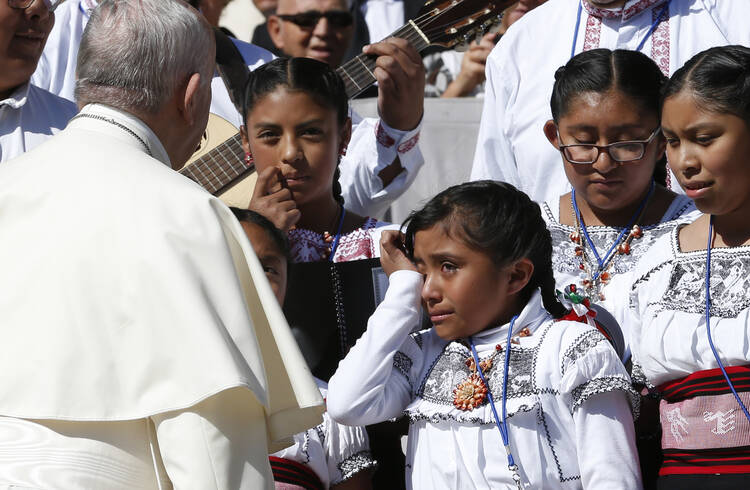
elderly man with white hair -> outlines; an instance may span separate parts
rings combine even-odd
[[[0,361],[0,488],[131,489],[273,489],[267,454],[291,442],[288,436],[320,423],[323,403],[244,232],[227,207],[193,182],[173,171],[183,166],[205,128],[211,96],[214,44],[210,26],[181,0],[104,0],[92,16],[81,42],[76,93],[82,109],[65,130],[33,150],[0,166],[0,311],[3,352]]]

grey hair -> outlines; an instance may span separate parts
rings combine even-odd
[[[213,32],[203,17],[181,0],[103,0],[93,12],[84,32],[78,55],[75,97],[80,107],[89,103],[101,103],[132,112],[155,114],[174,93],[175,89],[194,73],[201,74],[202,84],[210,83],[215,63]]]

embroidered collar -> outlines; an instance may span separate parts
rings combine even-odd
[[[600,18],[613,19],[620,19],[626,21],[647,9],[662,4],[667,0],[630,0],[622,7],[611,9],[595,7],[586,0],[581,0],[582,5],[589,15]]]
[[[30,83],[28,82],[18,87],[7,99],[0,100],[0,106],[7,106],[13,109],[19,109],[25,105],[27,101],[30,88]]]

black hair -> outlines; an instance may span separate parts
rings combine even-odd
[[[272,222],[262,215],[254,211],[233,207],[229,207],[236,218],[240,221],[258,225],[262,228],[271,239],[273,243],[286,260],[288,266],[291,266],[291,258],[289,242],[287,236],[272,223]]]
[[[328,64],[309,58],[285,58],[281,57],[263,65],[251,72],[245,86],[243,105],[243,121],[247,121],[249,115],[256,103],[268,94],[274,91],[279,87],[283,87],[290,91],[304,92],[313,98],[318,104],[336,111],[337,121],[340,127],[345,124],[349,113],[348,98],[343,81],[340,77]],[[333,180],[333,196],[339,204],[344,205],[344,200],[339,182],[340,172],[337,164]]]
[[[689,90],[700,106],[713,112],[723,112],[732,114],[742,119],[750,126],[750,48],[738,44],[711,48],[696,54],[682,67],[675,72],[664,88],[662,94],[662,104],[668,98],[677,94],[685,89]]]
[[[556,124],[567,113],[573,100],[586,92],[601,93],[614,89],[633,99],[639,103],[641,108],[653,113],[660,122],[660,95],[667,78],[660,70],[656,63],[647,56],[637,51],[623,50],[596,49],[580,53],[572,58],[555,72],[555,81],[550,102],[553,119]],[[664,156],[654,167],[654,181],[666,187],[666,160]]]
[[[413,257],[415,233],[440,224],[449,232],[458,232],[459,238],[470,247],[487,254],[499,268],[526,257],[535,265],[531,279],[521,292],[520,297],[526,303],[536,288],[540,288],[545,309],[557,319],[569,312],[557,299],[551,259],[552,255],[551,237],[541,213],[540,207],[524,193],[507,183],[485,180],[455,185],[443,191],[429,201],[422,209],[412,212],[401,227],[405,229],[405,246],[408,254]]]

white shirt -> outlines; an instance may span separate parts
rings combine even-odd
[[[465,362],[471,354],[463,343],[442,341],[432,330],[409,334],[420,323],[422,276],[410,270],[393,272],[385,298],[369,321],[367,331],[356,343],[329,382],[328,411],[334,419],[347,424],[370,424],[396,417],[405,411],[410,420],[407,454],[407,488],[426,489],[489,488],[515,489],[501,438],[488,402],[466,412],[453,407],[454,389],[470,374]],[[541,305],[541,297],[537,291],[516,320],[514,332],[528,327],[531,335],[517,338],[511,353],[507,409],[510,443],[525,488],[641,488],[629,401],[637,405],[637,395],[631,390],[629,378],[612,347],[598,331],[581,323],[554,321]],[[475,334],[474,340],[480,359],[494,358],[487,377],[499,413],[502,387],[503,357],[497,355],[497,344],[505,345],[509,324]]]
[[[421,124],[412,131],[397,131],[376,118],[364,119],[353,113],[353,128],[349,148],[340,165],[342,194],[348,209],[360,215],[381,217],[392,201],[401,195],[414,180],[424,161],[418,143]],[[75,73],[78,50],[85,25],[88,21],[93,0],[69,0],[56,9],[56,22],[48,40],[36,71],[32,77],[33,83],[74,102]],[[223,81],[217,72],[212,80],[212,98],[210,112],[222,117],[238,128],[244,123],[241,116],[232,103]],[[273,55],[264,49],[232,38],[251,71],[273,59]],[[398,157],[404,170],[385,189],[378,173]],[[396,27],[400,27],[403,22],[403,11]],[[396,2],[403,8],[402,2]]]
[[[3,320],[5,354],[0,357],[0,382],[6,394],[0,401],[0,416],[35,421],[46,427],[55,420],[82,424],[70,429],[82,437],[100,440],[102,436],[88,432],[87,423],[113,424],[140,419],[151,419],[164,465],[180,468],[176,474],[194,477],[184,488],[247,488],[256,488],[269,482],[268,451],[284,448],[293,434],[319,423],[323,403],[258,261],[239,223],[224,204],[193,182],[173,171],[164,147],[146,124],[129,114],[101,105],[88,105],[66,129],[45,144],[0,166],[0,235],[14,239],[0,240],[0,316]],[[80,476],[107,463],[98,457],[97,441],[65,456],[65,441],[40,439],[30,459],[61,446],[59,458],[65,470]],[[14,453],[5,453],[0,469],[0,482],[12,475]],[[40,457],[34,471],[55,473],[56,461],[43,466]],[[91,488],[84,480],[71,479],[73,488]],[[246,416],[259,422],[251,427],[242,428]],[[224,404],[224,394],[236,393],[239,398]],[[142,432],[139,444],[145,444],[150,433]],[[17,448],[29,440],[17,435]]]
[[[65,127],[68,121],[77,111],[75,104],[54,95],[46,91],[27,83],[18,88],[7,98],[0,101],[0,163],[9,160],[33,148],[43,142],[52,135],[57,133]]]
[[[625,360],[630,356],[629,340],[630,336],[629,295],[632,284],[632,273],[638,260],[646,255],[656,240],[660,237],[671,232],[674,227],[681,223],[690,223],[700,215],[690,199],[683,195],[677,195],[658,224],[642,227],[643,237],[631,240],[631,253],[624,255],[616,254],[607,270],[610,275],[609,282],[601,285],[601,291],[604,296],[602,301],[597,294],[589,294],[590,302],[599,304],[612,314],[621,328],[625,342]],[[575,284],[580,292],[586,291],[583,281],[589,279],[588,273],[580,269],[580,257],[576,256],[575,249],[578,245],[571,240],[570,235],[576,230],[575,226],[564,225],[559,222],[560,210],[559,199],[543,204],[542,213],[551,235],[553,248],[552,265],[558,290],[562,290],[571,284]],[[622,228],[603,226],[588,226],[587,230],[602,259],[621,233]],[[589,270],[597,271],[598,265],[588,244],[582,235],[581,240]]]
[[[473,180],[488,178],[508,182],[527,193],[537,202],[551,201],[571,189],[560,163],[560,154],[547,140],[543,132],[543,124],[551,118],[550,101],[556,70],[570,59],[578,6],[585,1],[574,53],[599,47],[613,49],[635,49],[647,33],[664,0],[628,0],[622,12],[637,12],[631,18],[602,18],[589,14],[587,0],[550,0],[527,14],[511,26],[490,54],[486,69],[485,100],[471,176]],[[655,60],[665,74],[671,74],[697,53],[710,47],[731,44],[750,45],[750,33],[746,20],[750,15],[750,2],[713,0],[673,0],[669,7],[669,17],[661,22],[642,48],[642,52]],[[681,192],[675,180],[671,178],[673,190]]]
[[[325,488],[340,484],[350,479],[362,471],[375,468],[376,463],[371,454],[368,435],[364,427],[358,426],[349,426],[337,423],[325,412],[323,416],[323,422],[317,426],[294,436],[294,445],[272,455],[309,466],[319,478]],[[324,399],[327,397],[327,384],[316,378],[316,382]]]
[[[404,4],[402,0],[368,0],[361,3],[360,10],[366,22],[371,43],[379,42],[389,36],[399,28],[403,26],[405,18],[404,8]]]
[[[650,384],[657,386],[668,381],[679,379],[698,371],[718,368],[708,341],[705,319],[705,272],[706,250],[684,252],[680,250],[678,236],[680,227],[676,227],[672,232],[660,238],[635,269],[631,303],[633,317],[632,344],[635,376],[637,363]],[[725,366],[747,365],[750,359],[750,252],[750,246],[714,248],[711,253],[711,330],[713,342]],[[738,408],[737,417],[744,417]]]

